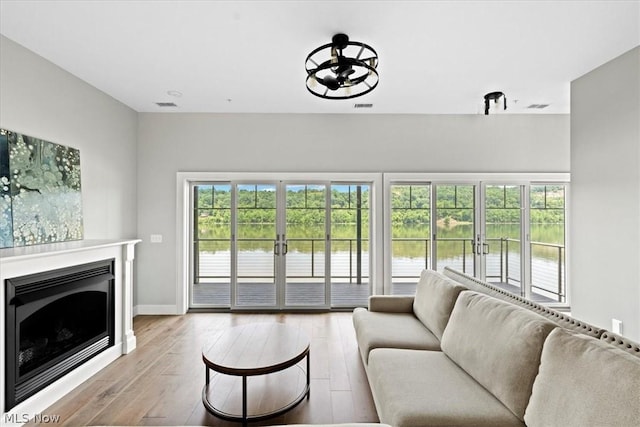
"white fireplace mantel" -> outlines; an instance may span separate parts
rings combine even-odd
[[[5,408],[5,388],[0,386],[0,411],[2,415],[0,425],[21,425],[34,416],[43,414],[46,409],[83,382],[122,355],[133,351],[136,346],[136,338],[133,331],[133,273],[134,247],[140,240],[130,240],[84,240],[60,243],[13,248],[0,249],[0,283],[2,287],[0,294],[0,331],[3,331],[3,337],[0,341],[0,371],[3,378],[5,373],[5,305],[6,279],[32,274],[108,259],[115,258],[115,330],[114,345],[83,364],[53,383],[8,411]]]

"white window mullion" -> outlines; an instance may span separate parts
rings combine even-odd
[[[526,184],[522,186],[522,210],[521,243],[522,263],[521,274],[522,286],[525,298],[531,299],[531,287],[532,283],[531,276],[531,253],[530,214],[530,184]]]
[[[474,275],[482,280],[486,280],[487,273],[486,256],[484,252],[484,248],[488,243],[486,239],[487,232],[486,227],[486,182],[479,182],[477,186],[476,196],[475,217],[475,225],[474,236],[475,240],[474,251],[474,264],[475,268]]]
[[[230,268],[231,274],[230,304],[232,308],[236,307],[237,295],[236,291],[238,279],[237,274],[238,270],[237,243],[237,189],[237,184],[232,182],[231,187],[231,246],[230,244],[231,249],[230,260],[231,264]]]
[[[331,306],[332,302],[331,295],[332,280],[331,259],[331,217],[332,187],[331,188],[332,183],[330,182],[325,183],[325,192],[326,196],[325,201],[325,261],[325,302],[327,306]]]
[[[430,258],[431,256],[430,263],[432,270],[437,270],[437,246],[436,241],[438,237],[437,234],[437,202],[436,198],[437,184],[430,183]]]

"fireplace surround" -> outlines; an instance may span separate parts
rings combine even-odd
[[[68,371],[40,390],[11,407],[7,405],[11,400],[4,384],[0,387],[0,420],[16,426],[39,415],[58,400],[118,358],[133,351],[136,346],[136,338],[133,329],[133,298],[135,245],[141,241],[139,239],[123,240],[86,240],[0,249],[0,304],[0,331],[5,331],[11,317],[7,299],[14,299],[16,295],[7,298],[12,281],[33,275],[57,273],[62,270],[73,273],[77,267],[106,261],[110,264],[104,272],[96,275],[108,280],[92,279],[104,284],[92,283],[85,289],[93,300],[103,301],[98,304],[102,306],[105,298],[112,303],[112,308],[105,309],[112,313],[112,317],[97,322],[101,327],[107,325],[108,334],[98,333],[87,341],[92,342],[84,349],[92,354],[83,363],[75,364]],[[7,353],[5,336],[0,338],[0,371],[4,381],[8,360],[4,359]],[[75,299],[83,296],[73,296],[76,285],[67,285],[70,299],[56,298],[60,303],[78,307],[83,304]],[[36,336],[32,344],[23,346],[23,365],[37,345],[45,341]],[[61,339],[68,338],[71,328],[53,326],[54,332],[48,332],[57,338],[59,333]],[[44,364],[50,367],[57,364],[67,357],[59,354]],[[41,300],[44,294],[36,295],[25,299]],[[25,368],[25,378],[19,378],[19,382],[33,374],[35,369],[27,373]],[[53,306],[54,311],[68,311],[64,304],[62,308]],[[84,319],[94,315],[85,312],[79,316]],[[106,289],[104,283],[110,283],[110,291]],[[74,320],[64,320],[73,326]],[[95,347],[103,347],[98,351],[93,353]],[[21,344],[13,344],[19,351]]]
[[[101,261],[8,279],[5,288],[6,295],[5,302],[6,317],[5,330],[5,408],[10,409],[16,405],[114,344],[114,258]]]

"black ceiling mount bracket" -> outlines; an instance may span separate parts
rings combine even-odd
[[[333,46],[339,49],[343,49],[347,47],[349,40],[349,39],[348,35],[341,33],[337,33],[339,34],[335,34],[332,38],[332,42]]]
[[[503,110],[507,110],[507,101],[506,97],[504,93],[499,91],[495,91],[497,92],[491,92],[485,95],[484,94],[485,110],[485,115],[489,114],[490,105],[490,101],[492,101],[497,104],[497,103],[502,96],[503,100]]]

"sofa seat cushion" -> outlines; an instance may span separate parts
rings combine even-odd
[[[556,425],[565,427],[576,426],[595,426],[628,427],[640,425],[640,358],[614,347],[603,341],[559,328],[551,332],[544,345],[539,373],[534,383],[531,397],[524,418],[529,427]]]
[[[374,423],[360,423],[356,422],[354,423],[348,423],[326,424],[286,424],[278,426],[272,426],[275,427],[392,427],[384,424]]]
[[[549,333],[556,327],[554,323],[526,309],[492,297],[471,291],[464,291],[459,296],[442,339],[441,346],[443,352],[497,398],[522,421],[524,414],[538,370],[543,344]]]
[[[380,421],[396,427],[415,426],[520,426],[524,425],[517,417],[488,391],[480,385],[442,352],[393,349],[375,349],[370,352],[368,370],[371,387]]]
[[[362,308],[356,308],[353,313],[353,322],[362,359],[367,365],[369,352],[375,348],[397,348],[431,350],[440,350],[440,341],[411,313],[398,313],[372,312]]]
[[[460,292],[466,289],[461,285],[445,276],[437,271],[424,269],[421,274],[421,277],[416,286],[416,292],[413,304],[413,311],[417,318],[440,340],[444,331],[457,298]]]

